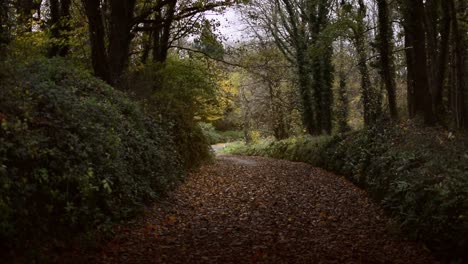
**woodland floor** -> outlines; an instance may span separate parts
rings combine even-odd
[[[381,209],[370,201],[365,192],[343,178],[306,164],[256,157],[218,156],[215,164],[205,166],[188,177],[185,183],[170,194],[168,198],[148,210],[134,225],[122,228],[117,237],[105,246],[93,262],[104,263],[434,263],[434,259],[422,246],[406,240],[398,232],[395,223],[385,216]]]

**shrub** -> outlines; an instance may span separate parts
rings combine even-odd
[[[67,239],[77,233],[87,231],[128,216],[140,208],[142,204],[160,195],[183,174],[182,160],[174,144],[174,140],[167,125],[157,122],[144,113],[140,107],[121,93],[85,72],[70,66],[63,59],[37,61],[14,69],[1,78],[2,86],[0,96],[0,241],[27,247],[23,242],[38,239],[46,240],[50,238]]]
[[[213,157],[208,139],[205,136],[195,120],[195,117],[202,117],[208,115],[209,110],[216,102],[216,83],[213,79],[213,74],[209,72],[205,65],[198,61],[189,59],[181,59],[170,57],[165,64],[150,64],[131,73],[130,80],[131,85],[127,88],[138,98],[143,98],[146,109],[160,121],[170,127],[170,133],[174,136],[173,146],[182,157],[183,164],[185,168],[190,169],[194,168],[205,162],[211,161]]]
[[[214,126],[210,123],[206,123],[200,122],[198,124],[208,141],[211,145],[220,143],[224,143],[231,142],[242,139],[243,137],[243,132],[241,131],[230,130],[228,131],[217,131]]]
[[[244,143],[238,142],[232,143],[227,145],[223,152],[230,154],[236,154],[258,156],[264,156],[295,161],[300,161],[309,163],[317,166],[322,163],[321,156],[321,152],[325,146],[329,143],[332,137],[328,136],[317,137],[303,136],[301,137],[294,137],[279,141],[275,141],[271,139],[262,140],[257,143],[248,145]]]
[[[320,166],[346,176],[353,182],[362,187],[392,215],[400,220],[402,230],[411,237],[424,242],[442,258],[456,261],[467,260],[468,244],[468,142],[467,137],[462,135],[455,139],[448,139],[447,132],[435,129],[411,127],[403,125],[398,127],[380,127],[331,137],[311,138],[294,138],[281,141],[264,141],[258,144],[250,145],[238,143],[229,146],[223,151],[234,154],[257,155],[306,162],[316,166]]]
[[[423,130],[413,127],[408,128],[403,126],[395,128],[380,128],[351,134],[346,137],[337,137],[323,152],[325,167],[348,176],[352,181],[365,188],[375,200],[379,201],[392,215],[400,219],[401,227],[404,232],[414,238],[423,241],[438,254],[445,259],[467,258],[468,246],[468,205],[466,197],[468,197],[468,142],[464,136],[456,140],[448,140],[446,132],[428,129]]]

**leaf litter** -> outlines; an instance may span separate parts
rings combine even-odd
[[[207,165],[189,176],[184,183],[171,193],[169,197],[153,206],[132,226],[125,228],[103,248],[93,261],[99,263],[437,263],[422,245],[408,240],[395,228],[396,224],[376,205],[372,203],[364,191],[358,188],[344,178],[306,164],[258,157],[225,156],[219,156],[214,164]]]

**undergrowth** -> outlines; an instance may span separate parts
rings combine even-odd
[[[214,129],[216,128],[212,125],[213,124],[200,122],[199,125],[208,141],[211,145],[221,143],[233,142],[242,139],[244,135],[242,131],[234,130],[221,131]]]
[[[176,112],[149,112],[121,92],[114,89],[85,71],[70,65],[68,61],[61,59],[45,59],[25,64],[17,64],[1,72],[0,102],[0,251],[16,248],[22,248],[21,252],[37,256],[37,250],[62,244],[75,238],[99,230],[109,230],[113,223],[129,218],[142,209],[145,204],[161,196],[181,179],[187,170],[199,164],[210,156],[209,147],[200,129],[180,117]]]
[[[266,156],[310,163],[315,166],[320,166],[346,176],[356,184],[366,189],[373,199],[381,204],[390,214],[398,219],[403,232],[412,238],[423,242],[443,260],[458,263],[468,260],[468,138],[463,135],[455,135],[441,129],[418,128],[410,125],[402,125],[395,128],[383,127],[331,137],[308,137],[292,138],[281,141],[265,141],[249,146],[239,142],[229,145],[223,152],[234,154]]]

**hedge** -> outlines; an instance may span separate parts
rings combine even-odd
[[[265,156],[305,162],[322,167],[348,177],[351,181],[367,190],[371,197],[385,208],[390,215],[398,219],[403,232],[410,237],[423,242],[444,260],[459,262],[468,260],[468,140],[466,135],[455,135],[441,129],[420,128],[407,125],[401,125],[394,127],[383,127],[349,133],[332,137],[314,138],[310,137],[294,138],[276,142],[272,141],[252,145],[234,144],[225,149],[226,153]]]

